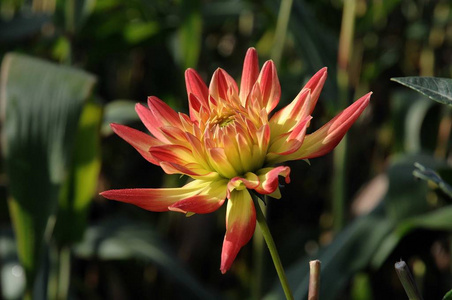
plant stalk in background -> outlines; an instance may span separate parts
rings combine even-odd
[[[349,77],[348,73],[349,63],[352,51],[352,44],[354,33],[356,2],[355,0],[345,0],[344,2],[343,13],[339,43],[337,81],[339,92],[339,100],[340,106],[344,106],[348,103],[349,87]],[[333,204],[334,228],[337,232],[344,226],[345,220],[345,203],[347,180],[347,174],[346,170],[347,160],[347,138],[345,137],[342,143],[340,143],[334,152],[333,198]]]

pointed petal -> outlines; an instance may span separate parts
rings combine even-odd
[[[190,68],[186,70],[185,74],[185,78],[187,93],[188,95],[191,94],[195,95],[201,102],[203,104],[206,106],[208,105],[208,96],[209,92],[207,86],[196,71]]]
[[[210,163],[217,172],[226,178],[231,178],[237,175],[237,170],[235,170],[233,166],[230,162],[227,157],[224,149],[222,148],[210,148],[208,153],[210,159]]]
[[[280,99],[281,93],[281,89],[275,66],[273,61],[267,61],[264,65],[259,75],[257,82],[259,82],[262,93],[262,98],[263,100],[262,107],[265,107],[268,113],[272,111],[277,105]]]
[[[305,136],[307,128],[312,117],[308,116],[294,128],[293,131],[289,132],[274,139],[268,150],[267,159],[270,163],[272,157],[279,155],[287,155],[292,153],[296,151],[300,148],[303,143]]]
[[[192,213],[203,214],[212,212],[216,210],[224,203],[226,196],[226,189],[228,181],[226,180],[220,180],[211,182],[208,186],[204,188],[200,194],[181,200],[175,203],[169,207],[169,210],[181,212],[185,213],[190,212]]]
[[[273,168],[264,168],[258,171],[257,174],[259,178],[260,183],[259,187],[255,189],[258,193],[263,194],[271,194],[279,189],[279,181],[278,177],[281,176],[285,177],[285,182],[290,184],[290,168],[286,166],[280,166]]]
[[[168,207],[183,199],[188,198],[200,193],[209,183],[209,182],[194,180],[196,181],[191,182],[183,187],[179,188],[166,188],[154,189],[150,188],[140,189],[130,189],[108,190],[99,194],[108,199],[133,204],[144,209],[157,212],[168,211]]]
[[[189,176],[195,179],[208,180],[214,180],[219,178],[219,174],[213,171],[209,171],[202,168],[195,164],[189,164],[182,166],[182,165],[170,162],[164,161],[160,162],[160,166],[166,174],[181,174]]]
[[[169,143],[169,140],[164,136],[160,130],[160,127],[163,126],[162,122],[155,118],[153,114],[150,110],[150,109],[139,103],[137,103],[135,107],[135,109],[138,115],[145,126],[153,136],[159,140],[164,143]]]
[[[240,98],[242,105],[244,105],[248,96],[252,89],[259,75],[258,57],[257,52],[254,48],[249,48],[246,54],[244,62],[241,81],[240,90]]]
[[[185,165],[189,163],[194,163],[195,161],[192,154],[191,150],[186,147],[179,145],[162,145],[160,146],[152,147],[149,151],[156,160],[174,163],[182,165]]]
[[[187,69],[185,73],[185,78],[187,93],[189,100],[189,109],[190,117],[192,121],[196,120],[196,113],[199,113],[201,107],[209,108],[208,100],[208,96],[209,92],[207,86],[196,71],[192,69]]]
[[[180,118],[178,113],[174,111],[171,107],[164,102],[158,98],[154,96],[150,96],[148,99],[148,105],[150,110],[154,116],[156,122],[160,124],[159,127],[166,126],[172,126],[176,127],[181,128],[181,123]]]
[[[126,126],[112,123],[110,126],[116,134],[133,146],[145,159],[154,164],[158,165],[158,161],[153,157],[149,151],[150,147],[161,145],[161,142],[157,140],[149,135],[142,132]]]
[[[368,106],[370,99],[372,93],[368,93],[355,102],[315,132],[306,136],[302,145],[299,150],[287,157],[284,161],[289,160],[295,160],[318,157],[324,155],[332,150],[341,140],[351,126],[358,118],[366,107]]]
[[[292,102],[280,110],[275,113],[271,118],[269,122],[271,129],[271,138],[272,140],[281,135],[286,133],[290,131],[306,118],[309,114],[308,112],[312,98],[310,95],[310,90],[303,89]]]
[[[308,115],[312,113],[315,107],[320,94],[326,80],[327,76],[327,69],[328,68],[324,67],[315,74],[306,84],[303,88],[302,90],[310,90],[312,100],[309,105],[307,112]]]
[[[230,100],[228,96],[228,93],[230,89],[237,93],[238,91],[237,83],[235,81],[227,72],[220,68],[218,68],[214,73],[211,81],[209,87],[209,93],[215,100],[220,101],[220,99],[226,100]]]
[[[221,258],[221,265],[220,269],[223,274],[230,268],[239,251],[251,238],[255,230],[256,220],[256,214],[253,202],[249,193],[246,189],[239,191],[235,190],[231,192],[231,197],[228,202],[227,206],[226,221],[226,233],[224,239]]]

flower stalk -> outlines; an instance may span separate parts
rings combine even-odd
[[[256,219],[268,248],[269,248],[270,253],[276,270],[282,287],[287,300],[288,299],[294,299],[286,276],[275,244],[273,238],[271,234],[264,215],[258,201],[259,198],[253,192],[252,196],[255,207],[256,213]]]

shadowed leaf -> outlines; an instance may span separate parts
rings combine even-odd
[[[51,232],[53,219],[61,186],[66,179],[67,168],[70,162],[74,139],[82,106],[94,86],[95,78],[87,73],[18,54],[9,54],[4,57],[1,72],[1,99],[3,118],[3,151],[9,183],[9,207],[18,246],[18,255],[26,273],[28,290],[30,290],[39,264],[45,231]]]
[[[391,78],[391,80],[399,83],[417,91],[427,96],[431,99],[440,103],[452,106],[452,79],[441,78],[431,77],[399,77],[395,78]]]

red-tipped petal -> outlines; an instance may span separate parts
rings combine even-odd
[[[226,100],[226,101],[230,100],[228,96],[228,91],[231,89],[237,93],[238,91],[237,83],[233,79],[227,72],[220,68],[218,68],[214,73],[211,81],[209,87],[209,93],[215,100],[220,101],[220,99]]]
[[[150,147],[161,145],[159,141],[149,135],[142,132],[126,126],[112,123],[110,126],[116,134],[126,141],[136,149],[145,159],[154,164],[158,165],[158,161],[153,157],[149,151]]]
[[[273,61],[267,61],[264,65],[259,75],[257,82],[259,82],[262,93],[262,107],[265,107],[268,113],[272,111],[277,105],[280,99],[281,93],[281,89],[275,65],[274,65]]]
[[[273,168],[264,168],[258,171],[257,173],[259,177],[260,183],[261,183],[259,187],[255,189],[258,193],[263,194],[271,194],[275,192],[279,187],[279,176],[285,177],[285,182],[290,184],[290,168],[286,166],[280,166]]]
[[[217,180],[219,181],[214,181],[210,184],[198,195],[193,196],[179,201],[170,206],[168,210],[183,212],[190,212],[199,214],[203,214],[212,212],[216,210],[224,203],[226,196],[226,192],[227,180]]]
[[[130,189],[108,190],[99,194],[108,199],[133,204],[144,209],[157,212],[168,211],[168,207],[181,200],[198,194],[210,183],[196,180],[180,188],[168,188],[154,189],[150,188],[142,189]]]
[[[320,94],[326,80],[327,76],[327,69],[328,68],[324,67],[315,74],[306,84],[303,88],[302,90],[306,89],[310,90],[311,97],[311,101],[307,113],[308,115],[312,113],[315,107]]]
[[[155,118],[154,114],[150,111],[150,109],[139,103],[137,103],[135,107],[135,109],[141,120],[145,126],[153,136],[164,143],[169,143],[169,140],[164,136],[160,130],[160,127],[163,126],[162,122]]]
[[[250,195],[246,189],[239,191],[235,190],[231,192],[231,197],[228,202],[227,206],[226,221],[226,233],[224,239],[221,258],[221,264],[220,269],[223,274],[230,268],[240,249],[249,242],[255,230],[256,220],[256,215],[255,208]]]
[[[195,161],[192,154],[191,150],[183,146],[177,145],[162,145],[160,146],[154,147],[150,149],[150,152],[155,159],[162,161],[174,163],[184,165]]]
[[[187,69],[185,73],[185,79],[187,92],[189,99],[189,103],[190,117],[192,121],[196,120],[195,112],[199,112],[199,109],[203,106],[208,108],[209,106],[208,101],[208,97],[209,91],[206,85],[199,75],[195,70],[191,69]],[[189,95],[193,95],[195,99],[194,99]]]
[[[156,122],[161,125],[158,127],[165,126],[172,126],[180,128],[181,124],[180,118],[178,113],[174,111],[171,107],[164,102],[158,98],[154,96],[150,96],[148,99],[148,105],[150,110],[154,116]]]
[[[276,138],[280,135],[284,134],[291,131],[305,118],[309,115],[308,111],[310,106],[310,102],[312,101],[312,97],[310,95],[310,90],[303,89],[292,102],[280,110],[275,113],[271,118],[269,122],[271,129],[271,136],[272,140]]]
[[[297,125],[292,131],[285,134],[277,137],[273,140],[268,150],[267,160],[271,164],[273,159],[281,155],[286,155],[291,154],[298,150],[301,146],[304,140],[307,128],[312,117],[308,115],[304,120]]]
[[[208,103],[208,94],[209,92],[207,86],[196,71],[190,68],[186,70],[185,74],[185,78],[187,93],[188,95],[191,94],[195,95],[203,104],[207,105]]]
[[[248,96],[252,89],[259,75],[258,57],[257,52],[254,48],[249,48],[246,54],[244,62],[241,81],[240,90],[240,99],[242,104],[244,105]]]
[[[294,160],[319,157],[331,151],[341,140],[351,126],[358,118],[366,107],[368,106],[370,99],[372,93],[368,93],[355,102],[315,132],[306,136],[302,145],[298,151],[291,155],[290,160]]]

